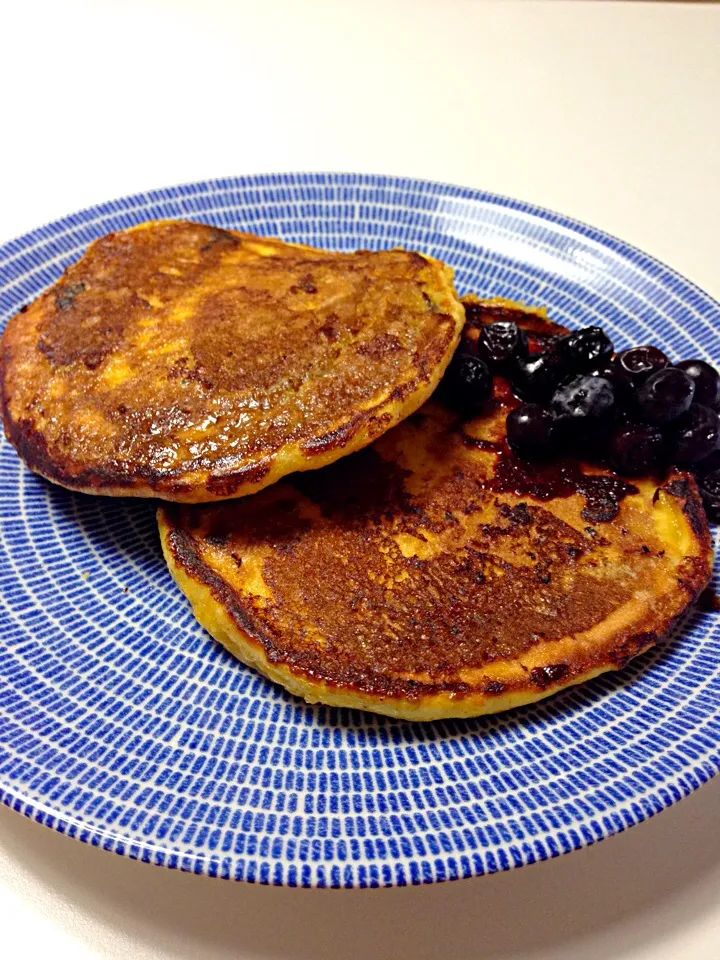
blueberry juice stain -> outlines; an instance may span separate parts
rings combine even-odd
[[[548,463],[524,460],[506,447],[499,450],[493,477],[486,482],[485,487],[496,492],[514,493],[519,496],[528,496],[541,501],[569,497],[579,492],[587,501],[581,513],[583,520],[594,523],[612,520],[618,515],[621,500],[628,495],[638,493],[638,487],[615,476],[583,474],[576,462],[564,459]]]

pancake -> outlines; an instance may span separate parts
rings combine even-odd
[[[158,513],[162,545],[169,568],[203,626],[241,660],[308,701],[359,708],[413,721],[499,712],[543,698],[563,688],[619,668],[662,638],[709,582],[712,555],[708,525],[693,477],[677,470],[664,477],[626,480],[606,470],[571,461],[536,467],[513,456],[505,441],[505,417],[514,400],[504,382],[496,377],[495,396],[486,415],[464,422],[435,399],[366,449],[319,472],[295,476],[249,500],[203,507],[163,506]],[[472,340],[487,319],[516,318],[536,340],[561,329],[536,312],[468,297],[465,335]]]
[[[415,410],[431,394],[456,346],[465,313],[453,287],[451,270],[435,259],[401,249],[337,253],[183,221],[152,221],[99,238],[50,290],[10,320],[2,338],[2,396],[5,433],[30,468],[58,484],[88,493],[156,497],[185,502],[202,502],[250,494],[289,473],[320,467],[360,448]]]

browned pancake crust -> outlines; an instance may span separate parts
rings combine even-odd
[[[359,705],[400,716],[466,715],[516,705],[607,669],[618,668],[658,640],[707,584],[711,559],[710,533],[693,478],[678,471],[661,480],[625,481],[608,472],[572,464],[527,471],[504,444],[504,422],[511,400],[499,381],[494,409],[487,416],[465,423],[434,401],[366,449],[318,473],[299,475],[249,501],[203,508],[167,508],[160,512],[161,534],[170,567],[195,604],[201,622],[213,623],[208,607],[218,603],[234,624],[214,631],[245,659],[308,698]],[[472,340],[475,326],[489,317],[478,307],[464,333]],[[551,328],[534,316],[523,325],[543,335]]]
[[[175,500],[204,501],[250,493],[292,471],[317,467],[367,443],[417,407],[434,387],[456,344],[464,314],[452,285],[452,272],[437,261],[403,250],[338,254],[182,221],[159,221],[111,234],[95,242],[54,287],[10,321],[2,338],[3,415],[6,434],[30,467],[62,485],[88,492],[156,496]]]

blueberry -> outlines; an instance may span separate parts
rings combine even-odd
[[[693,400],[695,389],[694,381],[685,373],[677,368],[669,367],[653,373],[641,386],[638,391],[639,413],[651,423],[664,423],[672,421],[687,412]]]
[[[629,424],[618,427],[610,437],[608,453],[611,464],[619,473],[629,475],[641,475],[651,470],[661,462],[664,450],[664,440],[661,430],[654,426]]]
[[[517,452],[526,457],[535,457],[549,454],[552,450],[555,433],[555,418],[546,408],[534,403],[523,403],[509,414],[507,418],[507,437],[510,444]]]
[[[542,402],[547,400],[554,392],[564,373],[564,369],[557,353],[553,349],[548,351],[525,358],[517,358],[510,372],[510,379],[515,393],[520,399],[533,402]]]
[[[580,375],[556,391],[552,397],[551,408],[556,417],[576,423],[591,421],[599,421],[607,418],[612,414],[615,403],[615,394],[613,386],[610,381],[604,378],[587,375]]]
[[[699,480],[699,485],[700,491],[706,511],[710,520],[714,522],[720,521],[720,468],[712,471],[702,476]]]
[[[441,395],[452,408],[468,417],[473,416],[480,412],[492,393],[492,377],[486,363],[480,358],[467,353],[456,352],[451,361],[443,378],[441,386]]]
[[[660,370],[669,366],[670,362],[668,357],[656,347],[648,345],[629,348],[617,354],[613,361],[613,366],[629,377],[636,386],[640,385],[650,376]]]
[[[694,401],[716,410],[720,408],[720,375],[716,369],[702,359],[690,359],[679,362],[676,367],[684,371],[695,383],[695,390]]]
[[[482,327],[477,343],[478,355],[486,362],[491,369],[500,370],[505,368],[508,363],[518,357],[526,357],[528,353],[528,344],[527,335],[513,321],[499,321]]]
[[[715,449],[711,454],[700,461],[693,463],[692,468],[697,478],[720,468],[720,449]]]
[[[637,403],[634,385],[630,376],[618,366],[611,362],[604,366],[589,371],[590,376],[598,377],[608,380],[612,385],[615,393],[616,413],[632,415]],[[623,419],[622,415],[619,419]]]
[[[568,372],[582,373],[603,364],[611,359],[613,352],[613,345],[611,341],[600,327],[592,326],[564,335],[557,343],[556,348],[562,358]]]
[[[679,463],[693,463],[704,460],[718,448],[720,437],[720,421],[716,412],[708,407],[698,403],[693,403],[686,414],[674,422],[670,438],[670,450],[673,461]]]

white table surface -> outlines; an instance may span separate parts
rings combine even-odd
[[[720,299],[720,6],[701,4],[446,0],[254,0],[53,0],[0,4],[0,241],[88,204],[147,188],[214,176],[280,170],[352,170],[413,175],[486,188],[542,204],[600,226],[662,258]],[[84,846],[0,808],[0,957],[237,959],[242,960],[457,960],[480,957],[507,960],[718,960],[720,956],[720,781],[715,781],[657,818],[589,849],[511,873],[425,888],[367,891],[310,891],[260,888],[163,871]]]

